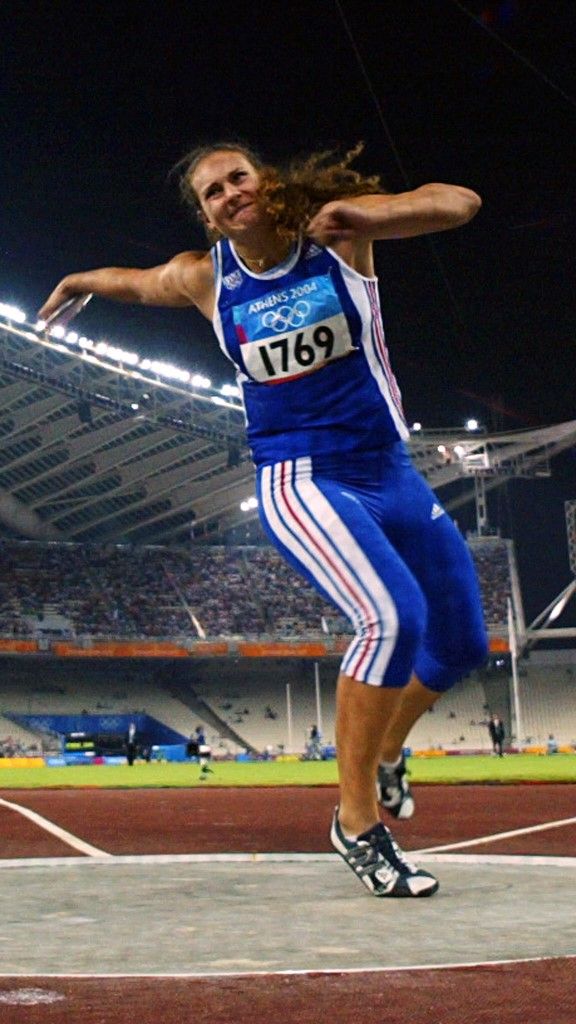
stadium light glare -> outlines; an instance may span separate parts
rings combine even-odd
[[[138,365],[139,357],[136,353],[134,353],[120,349],[113,348],[111,354],[112,358],[116,358],[118,362],[132,366]]]
[[[462,458],[465,454],[466,450],[465,449],[462,445],[455,445],[453,451],[454,449],[454,452],[458,458]]]
[[[473,432],[478,430],[480,426],[479,422],[476,418],[471,418],[466,421],[465,425],[465,429],[470,432]]]
[[[420,432],[422,429],[422,425],[420,422],[417,422],[413,423],[412,428],[411,428],[413,432]]]
[[[139,356],[135,353],[130,352],[109,344],[105,341],[101,341],[96,346],[95,351],[99,354],[104,355],[112,359],[121,364],[136,365],[139,363]]]
[[[178,381],[182,383],[188,383],[190,380],[190,372],[182,369],[171,364],[158,360],[153,360],[146,358],[139,363],[141,369],[152,372],[159,376]]]
[[[252,496],[245,500],[240,503],[240,509],[245,512],[250,511],[258,507],[258,502],[256,496]]]
[[[131,367],[134,377],[139,376],[137,369],[190,386],[195,389],[214,390],[226,399],[242,399],[241,389],[235,384],[227,383],[220,386],[213,385],[211,380],[200,373],[195,373],[162,361],[148,358],[143,359],[136,353],[108,343],[104,341],[96,342],[84,336],[79,336],[75,330],[67,331],[65,325],[57,324],[47,332],[48,336],[59,341],[63,340],[70,345],[76,345],[82,350],[81,354],[85,359],[87,355],[86,350],[90,350],[99,356],[112,360],[122,366]],[[26,323],[28,318],[25,312],[10,303],[0,302],[0,316],[9,321],[20,324]],[[33,326],[34,332],[43,333],[46,328],[46,320],[38,319]],[[242,411],[242,405],[229,402],[226,406],[236,411]],[[421,430],[421,424],[414,424],[413,430]],[[89,361],[96,362],[93,355]]]
[[[20,323],[26,322],[27,318],[25,313],[17,307],[9,304],[0,303],[0,314],[6,319],[13,322]]]

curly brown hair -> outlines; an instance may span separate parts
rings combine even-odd
[[[241,153],[261,175],[259,193],[263,208],[274,220],[279,235],[291,240],[296,238],[308,222],[325,203],[336,199],[368,194],[382,194],[386,192],[378,175],[367,176],[350,167],[365,147],[361,141],[337,159],[337,150],[332,149],[313,153],[304,158],[295,159],[285,168],[264,164],[257,152],[242,142],[229,141],[200,146],[188,153],[179,163],[181,196],[197,215],[201,214],[200,202],[192,184],[194,172],[205,157],[220,151]],[[216,241],[218,234],[207,231],[210,242]]]

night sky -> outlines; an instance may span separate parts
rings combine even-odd
[[[162,3],[152,0],[5,2],[0,7],[0,33],[3,43],[1,153],[0,301],[16,303],[33,315],[55,283],[67,272],[105,265],[152,266],[185,249],[207,247],[201,231],[181,204],[171,168],[197,142],[241,136],[273,162],[314,150],[366,142],[360,168],[379,172],[391,192],[437,180],[467,185],[482,194],[484,206],[472,224],[451,233],[377,245],[377,263],[388,341],[409,419],[431,426],[456,427],[472,414],[493,431],[536,426],[574,419],[576,311],[573,192],[576,121],[576,7],[573,0],[486,2],[478,0],[254,0],[245,4],[207,0]],[[143,309],[94,301],[82,317],[83,332],[206,372],[220,383],[233,377],[207,326],[195,311]],[[492,502],[496,525],[516,536],[523,503],[552,509],[567,583],[563,499],[576,496],[576,458],[565,456],[553,480],[537,484],[513,483]],[[533,543],[543,538],[540,522]]]

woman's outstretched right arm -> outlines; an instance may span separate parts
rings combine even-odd
[[[213,270],[210,253],[191,251],[181,253],[165,264],[147,269],[109,267],[68,275],[59,282],[39,311],[39,318],[46,320],[65,300],[77,295],[91,293],[97,296],[119,302],[174,307],[198,306],[204,314],[210,316],[210,302],[213,285]]]

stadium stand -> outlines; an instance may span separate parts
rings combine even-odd
[[[304,752],[312,723],[317,722],[317,709],[313,679],[310,672],[294,671],[290,683],[288,696],[284,682],[279,683],[272,668],[268,679],[247,672],[233,683],[215,677],[196,682],[196,690],[213,710],[232,726],[252,746],[260,751],[282,751]],[[490,750],[491,746],[486,726],[488,713],[484,685],[481,677],[475,674],[459,683],[427,714],[416,724],[407,739],[407,746],[415,750]],[[334,744],[335,726],[335,688],[336,672],[329,673],[323,668],[321,694],[322,741],[328,745]]]
[[[474,674],[454,686],[435,706],[416,723],[407,739],[407,745],[415,750],[435,750],[458,749],[463,751],[488,749],[490,744],[486,726],[486,695],[480,678]]]
[[[487,537],[468,537],[468,544],[477,570],[481,591],[486,624],[489,630],[505,627],[507,622],[507,600],[512,597],[512,579],[515,570],[513,545],[511,541],[505,540],[497,536]]]
[[[109,546],[5,541],[0,544],[0,636],[37,637],[195,638],[200,630],[209,637],[254,636],[296,637],[327,634],[340,635],[350,633],[350,626],[330,603],[325,601],[285,563],[272,547],[209,546],[174,550],[162,547]],[[495,538],[470,544],[479,573],[488,628],[504,628],[506,621],[506,602],[511,593],[510,574],[511,544]]]
[[[37,755],[41,754],[44,748],[41,736],[24,728],[0,714],[0,757],[4,758]]]
[[[88,666],[84,674],[75,666],[64,666],[51,659],[43,664],[42,679],[35,679],[33,670],[25,674],[4,672],[0,693],[0,714],[32,715],[40,721],[44,714],[76,716],[88,715],[117,716],[145,713],[187,739],[199,724],[203,727],[210,745],[217,747],[222,737],[204,720],[155,681],[154,676],[120,667],[112,671],[109,665],[105,667]],[[21,730],[28,746],[38,741],[39,736],[25,732],[11,720],[0,718],[0,740],[4,734],[16,737]],[[44,746],[54,747],[54,738],[44,734]]]
[[[106,545],[5,540],[0,543],[0,638],[42,638],[48,645],[61,638],[195,641],[200,637],[232,639],[261,638],[294,641],[304,637],[343,636],[351,630],[347,622],[287,566],[275,550],[264,545],[202,546],[175,549],[157,546]],[[244,747],[261,751],[303,750],[317,711],[311,674],[290,667],[291,714],[288,718],[285,687],[273,669],[268,678],[248,667],[230,683],[228,668],[222,662],[218,670],[206,673],[195,687],[200,704],[187,703],[183,693],[155,681],[153,673],[131,674],[123,669],[92,669],[61,685],[57,668],[43,686],[13,681],[8,671],[0,687],[0,713],[28,713],[46,708],[55,714],[146,712],[185,737],[201,724],[212,747],[232,756]],[[407,743],[415,749],[489,749],[486,714],[494,698],[494,683],[475,674],[461,683],[415,726]],[[530,665],[522,669],[521,691],[523,741],[541,745],[552,731],[564,745],[576,738],[575,684],[570,669]],[[479,573],[487,625],[495,636],[506,632],[508,598],[514,597],[515,560],[512,543],[495,536],[467,539]],[[323,740],[330,745],[334,739],[334,667],[329,683],[323,682]],[[0,733],[27,748],[39,740],[35,735],[16,736],[16,725],[0,721]],[[202,717],[202,700],[206,701],[206,718]]]
[[[13,658],[4,662],[0,691],[0,715],[32,715],[39,720],[45,714],[112,716],[145,713],[186,738],[201,724],[216,756],[234,756],[250,748],[264,754],[305,751],[310,728],[318,719],[312,662],[295,659],[274,660],[260,659],[219,660],[201,659],[189,668],[197,700],[190,705],[152,670],[146,671],[107,659],[107,663],[67,664],[68,659],[43,659],[41,673],[26,659]],[[413,727],[406,744],[414,750],[491,750],[486,718],[492,709],[509,718],[509,677],[503,672],[497,687],[481,673],[474,674],[459,683]],[[529,665],[520,669],[520,696],[522,715],[522,745],[544,748],[551,732],[563,747],[576,745],[576,666]],[[321,718],[323,742],[331,746],[334,740],[336,657],[328,664],[321,664]],[[31,753],[35,744],[54,749],[54,737],[21,731],[11,719],[0,717],[0,742],[9,738]],[[290,719],[288,713],[287,685],[289,684]],[[175,670],[166,670],[168,679]],[[204,700],[207,714],[201,713]]]
[[[576,748],[576,666],[564,665],[557,667],[537,664],[522,668],[520,682],[521,722],[522,720],[523,743],[528,746],[545,747],[549,734],[553,733],[560,744]]]
[[[311,725],[317,721],[317,711],[313,681],[296,670],[289,685],[289,699],[285,685],[279,685],[272,672],[267,680],[260,675],[245,674],[240,682],[231,685],[218,679],[204,680],[201,687],[197,686],[198,691],[209,706],[244,738],[246,744],[261,752],[277,753],[288,752],[304,752]],[[336,677],[334,673],[329,683],[324,682],[322,689],[322,740],[331,746],[334,742],[335,687]]]

